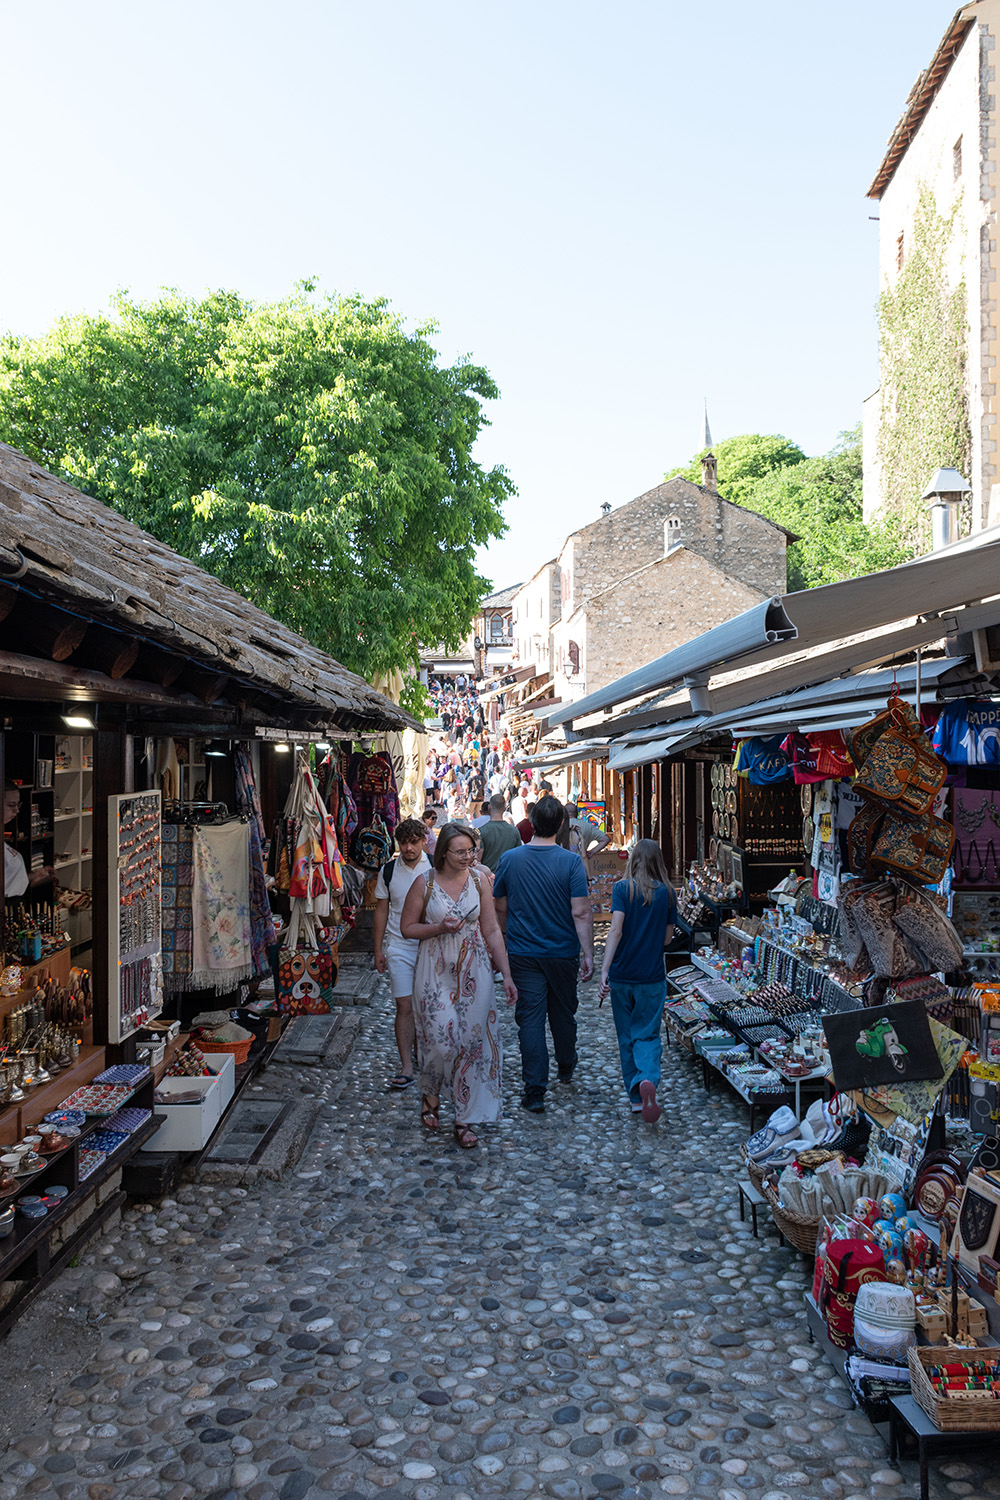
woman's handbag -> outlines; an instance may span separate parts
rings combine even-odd
[[[910,946],[922,955],[924,962],[924,972],[948,972],[958,969],[963,961],[963,945],[960,936],[944,912],[924,892],[902,884],[901,893],[902,899],[898,902],[893,919],[895,927],[902,933]]]
[[[336,982],[337,966],[334,954],[326,932],[310,914],[302,912],[299,905],[295,905],[289,925],[280,939],[275,967],[275,993],[279,1014],[293,1016],[324,1014],[330,1013],[333,1007],[333,988]]]
[[[913,733],[903,720],[903,728],[894,723],[880,735],[858,774],[854,787],[866,797],[901,815],[916,818],[929,814],[935,798],[947,774],[947,766],[934,752],[922,732]]]

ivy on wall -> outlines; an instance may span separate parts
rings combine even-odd
[[[878,305],[880,338],[881,402],[878,452],[885,512],[899,519],[907,546],[917,553],[927,549],[930,535],[929,513],[921,496],[935,468],[953,467],[969,477],[971,439],[966,379],[967,297],[964,279],[953,288],[948,285],[947,257],[957,218],[957,205],[947,217],[939,213],[929,188],[923,184],[914,219],[903,246],[904,262],[894,286],[881,294]]]

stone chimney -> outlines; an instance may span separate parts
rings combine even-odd
[[[717,461],[714,453],[708,452],[701,458],[702,476],[702,483],[703,487],[713,492],[717,492]]]
[[[600,508],[602,517],[610,514],[612,507],[612,503],[606,501],[602,503]]]

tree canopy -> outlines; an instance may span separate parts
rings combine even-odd
[[[482,403],[499,395],[489,372],[467,360],[442,368],[431,344],[432,324],[409,333],[384,299],[320,297],[305,283],[283,302],[255,304],[225,290],[196,301],[171,292],[145,304],[119,293],[110,315],[63,318],[43,338],[0,338],[0,436],[143,527],[367,678],[417,665],[419,640],[457,646],[489,584],[474,567],[475,548],[506,531],[501,506],[514,487],[502,467],[485,470],[471,457],[477,435],[487,422]]]
[[[836,446],[826,455],[808,458],[800,448],[783,437],[752,434],[725,440],[713,447],[718,463],[718,488],[723,497],[767,517],[800,538],[788,548],[788,586],[791,591],[843,580],[893,566],[912,555],[904,542],[899,521],[892,519],[866,524],[862,511],[862,450],[860,426],[842,434]],[[672,470],[666,477],[677,475],[701,482],[700,453],[685,468]]]

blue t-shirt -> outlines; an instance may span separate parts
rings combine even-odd
[[[638,891],[630,896],[630,882],[623,878],[612,886],[612,913],[619,911],[625,913],[621,938],[608,972],[610,983],[650,984],[665,980],[664,959],[664,940],[666,926],[676,922],[677,910],[673,892],[667,885],[659,884],[655,887],[650,904],[646,905]]]
[[[580,945],[571,910],[571,898],[588,896],[587,875],[580,856],[557,845],[527,845],[504,852],[498,863],[494,885],[494,896],[507,898],[507,947],[510,954],[530,956],[577,957]]]
[[[1000,704],[986,700],[959,699],[948,703],[943,708],[933,735],[933,749],[950,765],[1000,765]]]

